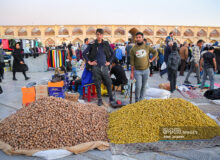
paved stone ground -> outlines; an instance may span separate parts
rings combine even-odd
[[[163,152],[149,152],[141,153],[134,155],[112,155],[109,150],[105,151],[100,151],[96,150],[90,151],[82,154],[76,155],[72,155],[61,159],[64,160],[123,160],[183,160],[187,159],[194,160],[200,159],[201,160],[220,160],[220,147],[214,147],[212,148],[206,148],[198,150],[186,150]],[[17,77],[18,81],[12,81],[12,72],[5,72],[5,78],[2,83],[0,83],[4,91],[4,93],[0,95],[0,120],[10,115],[18,109],[22,107],[22,100],[21,87],[30,82],[35,81],[39,81],[43,79],[49,79],[53,73],[53,70],[48,72],[28,73],[31,78],[29,81],[25,81],[23,76],[21,73],[17,73]],[[210,103],[210,101],[206,99],[192,99],[194,100],[186,99],[194,103],[201,109],[206,113],[210,113],[214,115],[220,115],[220,106]],[[150,77],[148,83],[150,87],[157,88],[160,83],[167,82],[167,77],[161,78],[158,73],[154,73],[153,77]],[[4,153],[0,150],[0,160],[27,160],[31,159],[36,160],[41,159],[39,158],[22,156],[9,156]],[[184,98],[180,93],[176,91],[176,92],[172,94],[173,98],[177,97]],[[127,102],[129,101],[129,99],[125,99],[123,95],[117,94],[117,98]],[[184,77],[178,77],[178,84],[182,84],[184,80]],[[220,75],[215,75],[216,83],[220,83]],[[192,83],[196,81],[194,74],[189,79]],[[108,108],[110,112],[114,111],[116,109]],[[108,98],[104,98],[107,103]],[[96,104],[96,101],[92,102]],[[129,75],[129,72],[126,73]]]

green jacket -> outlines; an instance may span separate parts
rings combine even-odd
[[[136,45],[131,49],[130,54],[130,62],[131,66],[134,66],[136,70],[144,70],[148,69],[150,64],[149,63],[149,56],[151,52],[154,56],[158,57],[156,56],[158,56],[158,52],[149,46],[148,46],[144,44],[140,46]]]

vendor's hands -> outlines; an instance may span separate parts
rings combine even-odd
[[[105,65],[108,66],[110,65],[110,62],[106,62]]]
[[[24,64],[24,62],[22,61],[20,61],[20,64]]]
[[[88,64],[93,66],[97,65],[96,61],[91,61],[93,62],[89,61],[88,60]]]
[[[149,59],[150,64],[152,62],[154,61],[151,59]]]

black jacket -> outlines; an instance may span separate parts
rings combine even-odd
[[[19,63],[22,62],[20,61],[24,62],[23,56],[22,49],[15,49],[12,54],[13,58],[14,58],[13,63],[13,71],[16,72],[23,72],[24,70],[24,65]]]

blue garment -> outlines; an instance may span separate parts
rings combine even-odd
[[[162,65],[164,61],[164,55],[163,54],[159,52],[159,58],[158,62]]]
[[[119,60],[122,60],[123,56],[122,51],[120,48],[117,48],[115,51],[116,58]]]
[[[92,72],[88,70],[85,68],[84,70],[81,78],[82,82],[82,86],[84,86],[84,85],[93,83],[92,76]]]
[[[173,41],[173,38],[169,36],[165,38],[167,39],[165,41],[167,45],[169,41]]]

